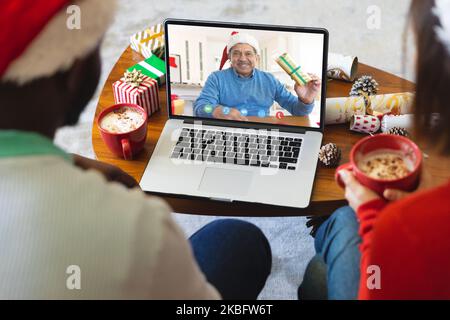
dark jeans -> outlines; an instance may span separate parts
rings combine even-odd
[[[208,224],[194,234],[190,239],[197,262],[208,280],[220,293],[223,299],[255,300],[263,288],[271,269],[272,260],[271,249],[268,240],[259,228],[248,222],[232,219],[218,220]]]
[[[360,273],[360,257],[359,245],[361,241],[358,233],[359,225],[354,211],[349,207],[344,207],[335,211],[330,218],[325,221],[319,228],[316,234],[315,241],[316,256],[310,262],[306,270],[303,282],[299,288],[299,299],[306,299],[319,300],[323,299],[338,300],[345,300],[356,299],[358,294]]]

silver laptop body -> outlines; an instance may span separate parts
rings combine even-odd
[[[244,24],[167,19],[164,23],[165,29],[166,51],[165,55],[167,72],[166,84],[169,117],[146,169],[140,183],[141,188],[148,192],[208,198],[214,200],[231,202],[236,201],[265,204],[289,207],[304,208],[309,205],[316,171],[318,155],[323,138],[327,55],[328,55],[328,31],[320,29]],[[321,99],[317,104],[315,127],[307,127],[264,123],[255,121],[250,122],[208,119],[186,114],[175,114],[172,105],[172,95],[179,93],[176,88],[189,87],[194,85],[182,82],[186,74],[173,69],[169,59],[178,56],[172,54],[171,47],[175,32],[184,28],[189,31],[193,28],[217,28],[218,32],[229,33],[234,30],[255,32],[300,33],[305,37],[309,35],[321,44],[320,55],[315,54],[322,64],[319,72],[322,80]],[[183,69],[182,56],[176,63],[177,67]],[[171,78],[177,78],[178,84],[171,83]]]

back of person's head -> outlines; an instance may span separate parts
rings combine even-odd
[[[1,0],[0,5],[0,42],[2,49],[0,53],[0,82],[10,82],[22,85],[39,78],[52,76],[56,73],[69,70],[75,61],[86,56],[96,48],[114,15],[115,1],[91,0],[57,0],[39,1],[17,0]]]
[[[442,154],[450,154],[450,0],[413,0],[410,9],[410,18],[412,27],[415,34],[415,39],[417,50],[416,75],[415,122],[415,133],[419,139],[426,141],[437,148],[435,149]],[[435,114],[439,114],[439,121],[435,119]]]
[[[95,91],[100,75],[99,44],[114,16],[115,10],[115,1],[95,0],[52,0],[40,1],[18,0],[1,0],[0,8],[0,105],[8,105],[2,111],[9,120],[0,119],[0,129],[11,129],[35,131],[51,136],[57,127],[76,123],[79,115]]]

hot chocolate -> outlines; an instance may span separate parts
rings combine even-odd
[[[409,162],[401,153],[393,150],[378,150],[378,151],[370,153],[362,157],[358,163],[358,168],[368,176],[375,179],[386,180],[393,180],[400,179],[408,175],[412,170],[411,164]]]
[[[111,133],[126,133],[135,130],[140,127],[144,123],[145,119],[144,115],[140,112],[134,108],[125,106],[115,110],[109,113],[102,119],[100,124],[101,128]]]

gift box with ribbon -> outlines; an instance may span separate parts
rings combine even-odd
[[[370,115],[379,117],[385,115],[400,115],[412,113],[412,104],[414,97],[414,93],[409,93],[405,93],[387,94],[368,96],[351,97],[331,98],[327,98],[326,103],[326,124],[339,124],[349,122],[354,115]]]
[[[113,83],[113,90],[115,103],[126,103],[137,104],[146,110],[148,117],[160,109],[159,100],[159,89],[157,81],[143,74],[138,69],[131,72],[127,71],[123,78]]]
[[[404,92],[406,93],[401,93],[378,95],[374,95],[369,97],[370,102],[367,108],[367,114],[374,115],[398,115],[411,114],[414,97],[414,93]]]
[[[165,82],[165,77],[166,71],[165,62],[156,56],[154,55],[149,58],[127,69],[131,72],[137,70],[141,71],[144,75],[153,79],[157,81],[159,85],[164,84]]]
[[[358,58],[353,56],[345,56],[341,54],[333,53],[329,53],[328,58],[328,63],[327,74],[328,78],[330,78],[338,80],[342,80],[348,82],[352,82],[355,80],[358,69]]]
[[[164,60],[164,30],[162,24],[158,24],[135,34],[130,38],[131,47],[134,51],[138,52],[144,56],[144,58],[148,58],[154,55]]]
[[[350,124],[350,130],[362,133],[373,134],[379,131],[381,125],[380,120],[379,118],[375,116],[365,115],[356,115],[352,117]]]
[[[290,76],[292,80],[294,80],[298,85],[303,86],[305,85],[312,80],[310,76],[306,73],[302,71],[300,66],[297,66],[297,65],[292,59],[288,53],[284,53],[276,59],[276,61],[281,68]]]
[[[325,124],[329,125],[332,124],[337,124],[348,123],[354,115],[366,115],[366,105],[364,97],[343,97],[341,98],[330,98],[326,99],[326,115]]]
[[[414,116],[413,114],[408,114],[406,115],[386,115],[382,118],[381,127],[382,132],[385,133],[389,131],[391,129],[396,127],[401,128],[408,130],[413,130]]]

